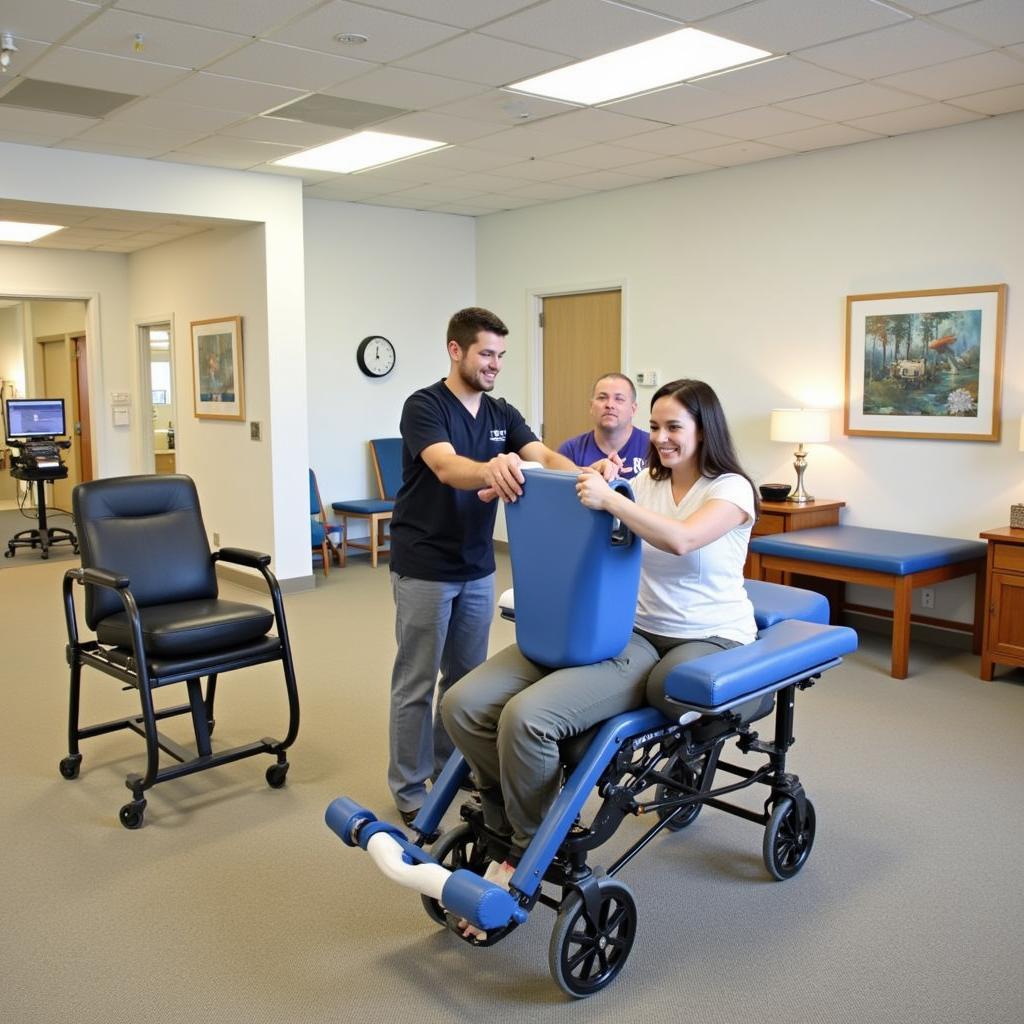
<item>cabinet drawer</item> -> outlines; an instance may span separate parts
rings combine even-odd
[[[1024,572],[1024,546],[1001,544],[996,544],[993,553],[993,568]]]
[[[758,536],[776,534],[785,532],[785,524],[786,520],[785,516],[771,513],[763,513],[756,521],[752,529],[752,536]]]

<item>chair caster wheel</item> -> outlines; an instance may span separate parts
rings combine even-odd
[[[786,796],[775,805],[765,832],[763,844],[763,859],[770,874],[777,880],[783,881],[793,877],[801,870],[809,856],[814,841],[816,824],[815,808],[809,799],[805,801],[806,812],[804,826],[800,828],[797,821],[797,808],[792,798]]]
[[[268,785],[274,789],[281,789],[285,784],[287,775],[290,764],[286,762],[273,764],[266,769],[266,780]]]
[[[138,801],[134,801],[122,806],[119,812],[119,819],[121,823],[126,829],[135,830],[141,828],[144,823],[144,813],[147,802],[143,799]]]
[[[64,779],[71,780],[76,779],[79,775],[82,759],[82,755],[78,754],[74,755],[70,755],[62,759],[59,764],[59,770],[61,775]]]

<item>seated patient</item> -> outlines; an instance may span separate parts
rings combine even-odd
[[[621,654],[600,664],[551,670],[526,658],[513,644],[461,678],[447,693],[442,704],[443,723],[478,780],[487,825],[512,835],[513,847],[521,853],[527,847],[558,792],[562,778],[558,742],[648,701],[674,717],[662,694],[662,681],[677,663],[754,640],[756,631],[752,607],[744,591],[742,571],[757,506],[753,486],[739,465],[721,405],[712,388],[700,381],[681,379],[659,388],[651,402],[649,466],[632,481],[636,503],[611,488],[602,476],[602,463],[579,473],[576,490],[583,505],[615,515],[644,541],[637,611],[632,636]],[[506,886],[514,865],[490,866],[487,877]]]

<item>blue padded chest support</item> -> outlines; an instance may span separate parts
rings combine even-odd
[[[750,541],[750,550],[758,553],[844,566],[902,576],[964,561],[986,557],[986,543],[904,532],[848,526],[814,528],[755,538]]]
[[[527,468],[522,498],[505,508],[516,602],[516,637],[519,648],[529,659],[553,668],[596,663],[621,653],[632,633],[640,573],[640,541],[631,535],[621,544],[613,537],[614,519],[608,514],[583,507],[575,492],[576,473]],[[618,481],[615,488],[632,498],[628,484]]]
[[[782,681],[805,676],[809,671],[828,664],[857,649],[857,635],[852,629],[787,619],[765,629],[753,643],[708,655],[677,666],[666,678],[663,691],[671,700],[703,710],[720,709],[742,699],[748,699],[766,691],[779,689]]]

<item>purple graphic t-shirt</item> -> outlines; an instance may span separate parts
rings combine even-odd
[[[631,479],[646,467],[649,444],[649,433],[634,427],[626,443],[619,449],[618,454],[623,461],[623,466],[620,472],[621,478]],[[598,447],[593,430],[568,440],[558,447],[558,451],[579,466],[588,466],[606,457],[605,453]]]

